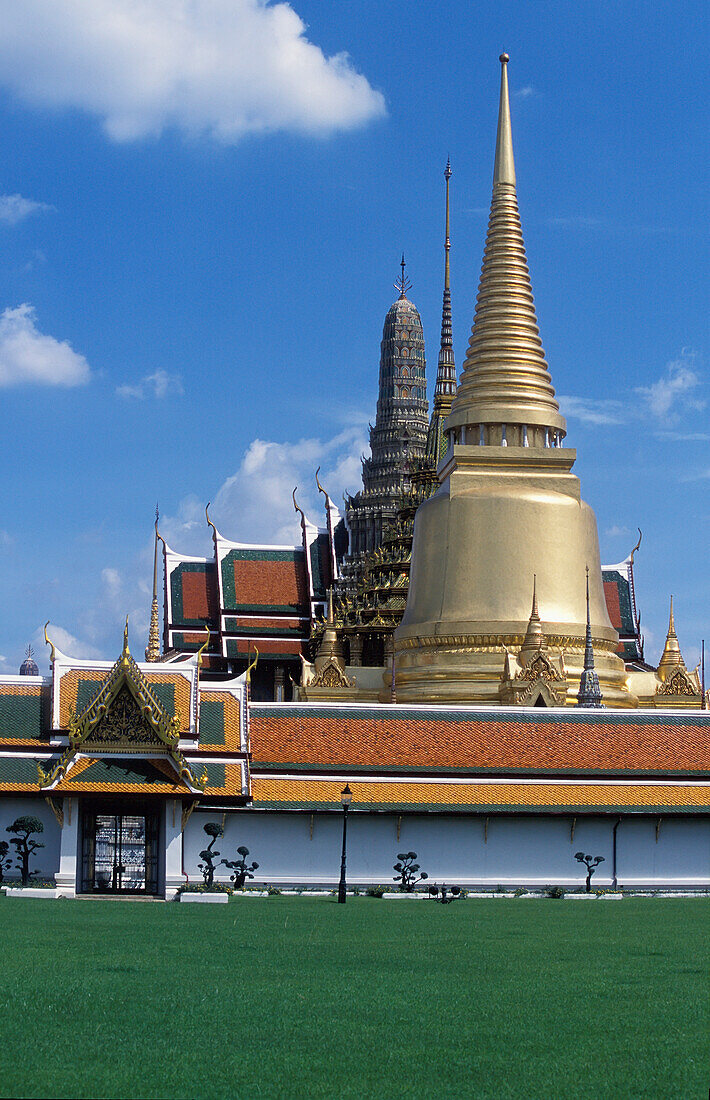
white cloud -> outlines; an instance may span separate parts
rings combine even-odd
[[[684,411],[701,411],[705,406],[705,401],[700,399],[696,392],[702,381],[694,368],[695,354],[684,349],[679,358],[668,363],[664,373],[658,380],[647,387],[637,387],[636,392],[642,396],[648,410],[652,415],[669,423],[677,422],[680,413]]]
[[[224,534],[238,541],[263,541],[292,544],[299,539],[298,518],[293,508],[292,491],[298,485],[297,500],[308,517],[319,525],[324,524],[324,499],[319,495],[315,481],[315,469],[321,465],[320,480],[336,505],[340,506],[345,490],[356,491],[360,483],[361,471],[360,457],[369,447],[362,426],[353,426],[329,440],[307,439],[294,443],[278,443],[256,439],[249,446],[238,471],[223,484],[214,499],[211,514]]]
[[[632,533],[628,527],[615,525],[605,531],[605,536],[610,538],[627,537]]]
[[[50,623],[47,628],[48,636],[57,649],[68,656],[86,660],[97,660],[104,659],[101,651],[93,645],[80,639],[64,628],[56,624]],[[44,636],[44,627],[39,627],[35,633],[33,640],[33,646],[35,650],[37,663],[41,665],[40,657],[43,652],[49,652]]]
[[[48,204],[26,198],[19,194],[11,194],[7,195],[0,195],[0,222],[13,226],[24,220],[29,216],[35,213],[51,211],[56,208]]]
[[[516,90],[513,94],[515,98],[526,99],[537,95],[536,89],[532,85],[527,85]]]
[[[310,520],[320,526],[325,524],[324,501],[315,484],[315,471],[320,466],[320,480],[335,505],[341,508],[344,491],[356,492],[361,483],[361,455],[369,450],[365,426],[357,423],[328,440],[306,439],[291,444],[256,439],[249,445],[235,474],[228,478],[213,497],[210,514],[221,533],[231,540],[256,543],[294,544],[300,540],[299,519],[294,510],[292,496],[294,487],[298,487],[297,500]],[[180,502],[178,514],[161,516],[159,528],[169,545],[180,553],[210,555],[212,551],[210,535],[205,518],[205,502],[190,494]]]
[[[625,407],[623,402],[609,399],[601,399],[597,400],[565,395],[560,395],[558,399],[562,414],[566,417],[577,419],[587,423],[599,425],[612,425],[624,423],[625,415]]]
[[[710,466],[697,472],[686,476],[682,479],[684,483],[710,479]]]
[[[304,23],[289,4],[258,0],[125,0],[26,0],[3,6],[3,31],[0,41],[0,81],[27,102],[40,106],[82,109],[99,117],[113,140],[126,141],[159,134],[172,126],[190,134],[208,134],[221,141],[234,142],[246,134],[283,130],[322,134],[357,126],[386,113],[384,99],[354,67],[346,52],[328,57],[306,37]]]
[[[704,432],[688,432],[680,431],[662,430],[655,433],[657,438],[664,439],[675,442],[710,442],[710,433]]]
[[[105,587],[107,595],[111,598],[115,598],[120,592],[122,584],[121,576],[117,570],[113,568],[107,567],[102,570],[101,577]]]
[[[74,351],[68,341],[60,341],[38,330],[34,308],[27,303],[14,308],[6,308],[0,317],[0,388],[27,383],[70,387],[85,384],[90,379],[90,367],[84,356]]]
[[[126,398],[144,399],[148,395],[160,400],[171,394],[180,395],[184,392],[180,376],[170,374],[164,370],[160,369],[150,375],[146,376],[134,385],[126,384],[116,387],[116,393],[120,396]]]

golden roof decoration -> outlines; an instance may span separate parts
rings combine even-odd
[[[159,701],[130,653],[128,641],[128,616],[125,624],[122,652],[96,694],[79,714],[71,714],[68,727],[69,745],[59,762],[47,773],[38,765],[41,789],[52,788],[63,778],[78,751],[88,749],[120,755],[157,750],[170,758],[180,778],[195,792],[204,790],[207,780],[206,772],[198,778],[194,774],[178,748],[181,720],[178,711],[172,719]]]

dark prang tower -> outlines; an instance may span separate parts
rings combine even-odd
[[[378,401],[375,425],[370,428],[371,458],[363,460],[363,490],[347,500],[347,522],[350,533],[350,553],[354,560],[381,545],[385,528],[395,518],[401,499],[411,489],[411,471],[413,464],[425,455],[428,426],[428,405],[426,388],[424,336],[419,312],[406,295],[411,286],[405,275],[405,260],[402,256],[402,277],[394,284],[401,292],[386,315],[381,346]]]

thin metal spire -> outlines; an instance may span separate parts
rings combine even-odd
[[[145,651],[146,661],[154,663],[160,661],[160,639],[157,585],[158,542],[159,536],[158,532],[159,508],[156,502],[155,523],[154,556],[153,587],[148,645]]]
[[[399,298],[403,299],[407,297],[407,292],[412,289],[412,285],[405,273],[406,264],[404,252],[402,254],[400,263],[401,269],[401,276],[394,282],[394,288],[400,291]]]
[[[589,589],[589,568],[587,565],[586,570],[586,630],[584,663],[577,700],[576,707],[603,708],[602,696],[599,683],[598,675],[595,670],[591,630]]]
[[[456,389],[456,375],[452,339],[452,321],[450,283],[450,180],[452,173],[449,157],[444,173],[446,184],[445,215],[445,266],[440,347],[432,413],[427,440],[427,457],[434,467],[437,467],[446,450],[444,435],[444,423],[452,405]]]

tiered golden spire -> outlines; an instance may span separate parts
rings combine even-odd
[[[542,446],[560,442],[566,433],[566,422],[560,414],[539,333],[517,202],[507,72],[508,54],[502,54],[500,99],[491,209],[473,327],[460,384],[446,428],[470,427],[460,442],[476,444]]]
[[[670,601],[669,625],[664,650],[659,663],[657,671],[658,677],[664,682],[677,667],[685,671],[685,666],[675,629],[674,622],[673,597],[671,594]]]
[[[532,608],[524,641],[520,651],[520,658],[522,662],[526,656],[531,655],[543,648],[545,642],[545,638],[539,614],[536,591],[536,576],[534,573],[533,580],[533,585]]]
[[[159,511],[156,503],[154,551],[153,591],[151,609],[148,646],[145,651],[145,658],[147,662],[154,663],[160,661],[160,637],[157,586],[158,541],[160,536],[158,530]]]

